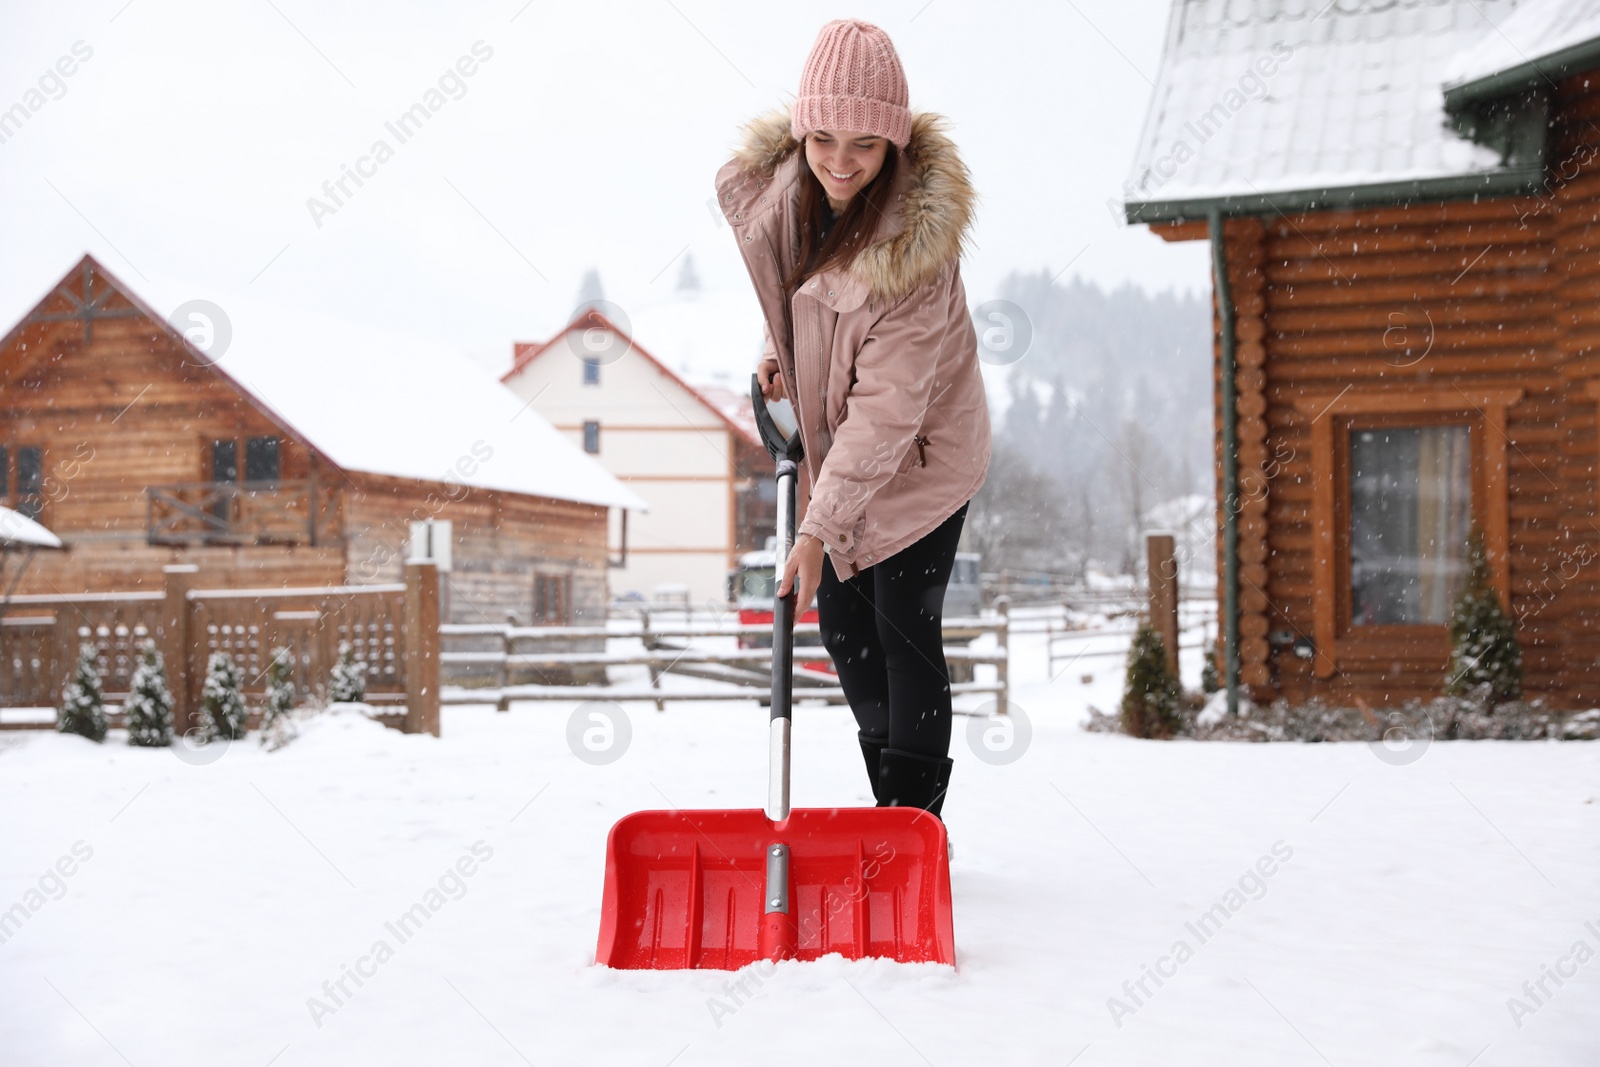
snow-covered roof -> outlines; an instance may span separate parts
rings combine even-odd
[[[437,481],[611,507],[648,510],[648,504],[477,363],[432,341],[231,295],[222,308],[231,325],[231,341],[213,366],[336,465],[346,470]],[[162,292],[160,283],[145,285],[151,304],[87,256],[96,273],[185,345],[195,362],[208,362],[155,308],[178,308],[183,297]],[[82,262],[62,280],[72,280]]]
[[[673,381],[707,410],[718,417],[734,432],[746,435],[754,434],[752,441],[760,445],[759,432],[755,430],[753,412],[746,418],[735,411],[736,405],[725,395],[728,390],[711,387],[719,396],[708,396],[702,386],[693,384],[639,340],[638,334],[616,322],[598,307],[581,308],[574,318],[544,342],[518,342],[513,344],[513,366],[499,378],[505,382],[520,374],[527,365],[555,348],[558,342],[574,330],[602,329],[615,334],[625,342],[628,348],[646,360]],[[749,370],[753,371],[760,352],[761,335],[758,328],[755,355],[751,357]],[[750,407],[746,398],[745,407]]]
[[[62,543],[58,537],[34,520],[12,509],[0,506],[0,546],[5,548],[24,547],[63,548]]]
[[[1446,72],[1446,93],[1519,71],[1534,83],[1560,75],[1559,61],[1563,53],[1595,44],[1600,38],[1600,5],[1591,0],[1525,0],[1493,32],[1485,35],[1477,45],[1458,56]]]
[[[1165,52],[1124,195],[1130,217],[1153,218],[1155,213],[1136,211],[1138,205],[1221,200],[1394,183],[1492,175],[1502,170],[1499,153],[1464,139],[1447,126],[1442,87],[1456,57],[1479,43],[1514,12],[1515,0],[1173,0]]]

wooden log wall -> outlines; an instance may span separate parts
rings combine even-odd
[[[1509,570],[1513,611],[1543,565],[1561,513],[1559,431],[1563,410],[1549,269],[1552,257],[1549,213],[1523,202],[1503,199],[1309,214],[1265,220],[1267,446],[1277,470],[1269,491],[1267,588],[1275,628],[1298,637],[1314,633],[1316,603],[1332,604],[1341,632],[1330,677],[1320,678],[1314,664],[1282,646],[1273,658],[1275,681],[1262,696],[1361,698],[1380,704],[1436,695],[1442,687],[1449,647],[1442,627],[1416,627],[1398,640],[1368,641],[1342,624],[1348,613],[1347,515],[1342,487],[1333,492],[1341,502],[1333,517],[1336,566],[1319,570],[1315,556],[1313,423],[1348,404],[1347,396],[1381,397],[1370,410],[1404,404],[1403,396],[1463,397],[1450,420],[1473,425],[1474,452],[1502,446],[1507,456],[1506,485],[1495,486],[1480,469],[1473,485],[1475,514],[1486,514],[1485,494],[1505,493],[1509,512],[1510,559],[1493,561]],[[1522,636],[1530,689],[1555,688],[1561,664],[1561,631],[1553,616],[1529,619]],[[1503,443],[1483,439],[1502,432],[1484,417],[1483,395],[1500,390],[1522,391],[1508,411]],[[1398,424],[1430,421],[1422,409],[1393,416]]]
[[[441,483],[402,479],[356,472],[346,499],[349,580],[354,584],[401,581],[412,521],[430,518],[452,521],[452,569],[440,576],[446,623],[505,623],[508,610],[526,626],[533,619],[535,575],[552,574],[570,578],[573,604],[570,625],[598,625],[605,620],[608,598],[606,510],[596,506]]]
[[[1554,445],[1561,457],[1559,480],[1565,499],[1558,530],[1537,570],[1530,570],[1518,606],[1523,620],[1548,618],[1564,635],[1568,649],[1559,668],[1563,703],[1590,705],[1600,700],[1600,519],[1600,417],[1600,256],[1600,79],[1582,76],[1562,81],[1555,95],[1546,180],[1537,200],[1554,216],[1551,228],[1555,259],[1551,288],[1558,328],[1556,341],[1564,415]]]

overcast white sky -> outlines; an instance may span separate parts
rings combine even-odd
[[[567,319],[586,268],[599,267],[610,300],[643,308],[666,297],[687,249],[707,287],[748,294],[749,283],[729,235],[711,213],[712,180],[743,120],[789,97],[819,26],[832,17],[864,17],[891,33],[907,70],[913,107],[946,113],[981,194],[974,254],[964,267],[971,302],[988,299],[1009,270],[1047,268],[1105,283],[1200,290],[1209,282],[1203,245],[1172,245],[1113,222],[1105,202],[1120,194],[1160,54],[1168,7],[1164,0],[1086,0],[1025,4],[949,0],[765,5],[697,0],[314,3],[310,0],[2,2],[0,21],[0,111],[18,103],[62,57],[93,50],[0,150],[0,329],[9,328],[84,251],[90,251],[164,313],[187,298],[256,300],[437,339],[442,346],[498,368],[509,361],[511,341],[543,339]],[[493,53],[418,133],[402,145],[386,128],[480,42]],[[318,227],[306,203],[382,138],[395,154]]]

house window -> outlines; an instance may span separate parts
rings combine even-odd
[[[43,477],[42,448],[38,446],[0,446],[0,494],[12,509],[31,519],[38,519],[42,510],[42,481]]]
[[[229,440],[213,440],[212,445],[212,470],[211,481],[216,482],[233,482],[238,480],[237,441]]]
[[[211,481],[218,485],[236,483],[238,479],[238,469],[237,442],[230,439],[213,441],[211,449]],[[233,492],[219,488],[212,495],[209,511],[223,528],[231,522]]]
[[[1326,680],[1339,672],[1341,658],[1362,671],[1402,654],[1444,658],[1449,654],[1446,622],[1461,569],[1467,524],[1474,518],[1482,527],[1492,582],[1503,603],[1510,604],[1508,454],[1510,411],[1524,396],[1521,388],[1401,382],[1305,393],[1293,402],[1310,445],[1310,598],[1313,674]]]
[[[583,385],[600,385],[600,361],[596,358],[586,356],[583,360]]]
[[[250,437],[245,441],[245,481],[250,482],[274,482],[280,479],[280,439],[274,436]]]
[[[534,574],[534,593],[533,624],[538,625],[567,625],[571,619],[571,574]]]
[[[590,420],[583,423],[583,440],[585,452],[597,455],[600,450],[600,425],[598,421]]]
[[[1470,431],[1466,425],[1444,425],[1351,429],[1349,439],[1349,587],[1352,625],[1445,625],[1466,567],[1466,545],[1472,521]]]

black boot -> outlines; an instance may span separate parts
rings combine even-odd
[[[938,817],[949,783],[953,759],[934,757],[886,747],[879,756],[879,785],[877,791],[880,806],[899,806],[921,808]]]
[[[886,740],[872,738],[858,732],[858,738],[864,758],[869,779],[874,797],[881,805],[879,778],[880,772],[880,756],[886,746]]]

